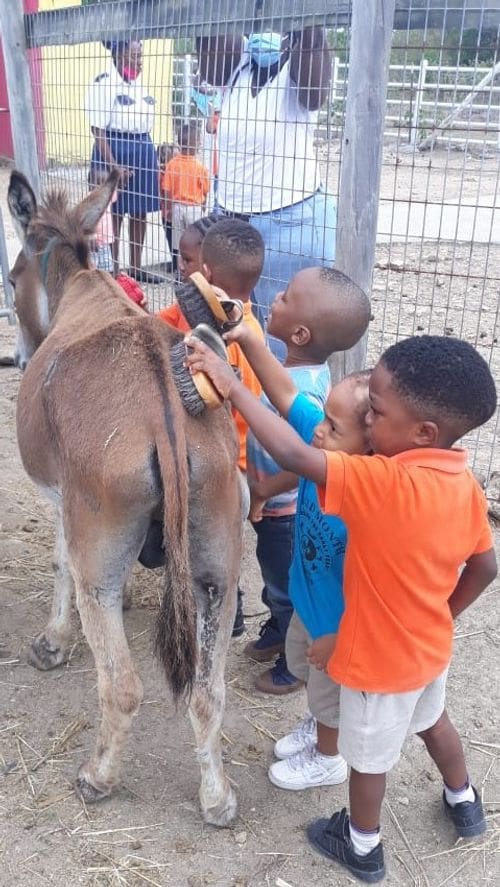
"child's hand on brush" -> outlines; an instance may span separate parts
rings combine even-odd
[[[195,337],[187,335],[184,341],[187,351],[185,364],[191,373],[203,372],[207,374],[222,398],[229,399],[235,385],[239,384],[234,371],[228,363],[217,356],[213,350]]]

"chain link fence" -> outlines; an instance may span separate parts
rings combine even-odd
[[[147,175],[136,179],[161,198],[141,206],[147,213],[144,243],[129,249],[130,238],[139,229],[125,220],[120,233],[119,265],[143,272],[151,311],[172,300],[172,248],[165,210],[164,165],[168,151],[188,150],[180,141],[180,123],[197,123],[197,158],[207,171],[209,188],[192,194],[191,210],[182,217],[192,220],[217,208],[254,221],[269,211],[277,213],[276,222],[288,225],[288,242],[267,246],[285,258],[278,273],[276,263],[266,264],[265,275],[269,290],[281,288],[293,255],[305,253],[312,263],[332,262],[337,231],[323,196],[339,204],[349,79],[360,76],[350,60],[352,3],[292,2],[152,3],[100,2],[64,9],[63,1],[25,19],[39,167],[43,186],[66,187],[76,200],[88,190],[91,158],[96,155],[96,130],[102,130],[127,164],[120,132],[129,132],[128,147],[142,134],[152,140],[156,160],[148,153]],[[372,365],[384,348],[399,338],[422,332],[464,337],[480,350],[499,379],[500,205],[499,179],[500,111],[500,56],[498,3],[448,3],[396,2],[385,119],[372,292],[373,317],[368,338],[368,363]],[[498,471],[498,417],[467,439],[475,469],[486,478]],[[324,93],[307,91],[305,57],[314,50],[304,39],[324,40],[323,69]],[[250,34],[267,36],[269,85],[256,89]],[[307,200],[322,198],[316,217],[324,235],[312,245],[305,243],[303,232]],[[122,47],[141,40],[141,70],[124,72]],[[360,121],[355,151],[369,151]],[[302,95],[290,80],[290,64],[294,77],[302,76]],[[215,36],[225,51],[224,61],[217,61]],[[283,212],[292,206],[297,210],[292,222]],[[273,54],[282,53],[275,71]]]

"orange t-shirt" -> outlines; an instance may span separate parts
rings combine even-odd
[[[228,360],[230,364],[238,370],[241,381],[256,397],[260,397],[262,389],[257,377],[238,344],[234,342],[229,344],[227,348]],[[181,332],[189,332],[190,328],[177,303],[161,310],[157,315],[160,319],[168,323]],[[247,467],[246,456],[246,444],[248,429],[248,425],[245,420],[234,408],[232,413],[237,429],[239,441],[239,455],[238,466],[245,472]],[[259,322],[253,313],[251,302],[243,303],[243,322],[249,325],[254,332],[264,340],[264,334]]]
[[[160,188],[162,192],[166,192],[172,201],[189,205],[203,205],[210,189],[210,180],[209,173],[205,166],[194,156],[179,154],[170,160],[160,178]]]
[[[451,657],[453,624],[448,602],[457,582],[460,568],[471,555],[489,550],[494,542],[488,522],[486,498],[467,466],[465,450],[429,449],[407,450],[390,458],[378,455],[365,457],[327,451],[327,478],[325,487],[318,487],[319,502],[325,513],[342,516],[347,526],[348,540],[344,570],[345,609],[339,628],[336,646],[328,665],[328,675],[338,683],[356,690],[377,693],[398,693],[425,687],[445,669]]]

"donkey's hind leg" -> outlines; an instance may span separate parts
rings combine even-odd
[[[235,817],[237,806],[236,796],[223,770],[220,736],[224,712],[225,698],[224,674],[226,655],[232,625],[222,625],[230,611],[229,621],[234,619],[235,606],[228,607],[221,599],[222,587],[207,586],[202,590],[205,598],[203,604],[198,603],[198,634],[200,659],[195,683],[190,700],[189,713],[196,739],[197,755],[201,772],[201,781],[199,793],[201,809],[205,820],[213,825],[224,827]]]
[[[56,522],[56,538],[53,559],[54,581],[54,590],[50,618],[43,632],[37,636],[33,642],[28,655],[31,663],[40,670],[50,670],[65,661],[72,633],[70,612],[71,602],[74,586],[69,566],[67,547],[63,528],[61,508],[58,506]]]
[[[211,522],[192,520],[190,544],[193,585],[198,615],[198,641],[199,655],[196,678],[190,701],[189,713],[197,744],[197,754],[201,770],[200,803],[205,821],[217,826],[226,826],[235,816],[237,807],[236,796],[223,770],[220,736],[224,712],[225,696],[224,674],[226,657],[236,608],[236,589],[241,553],[241,543],[239,527],[239,514],[233,521],[218,520],[212,509]],[[191,503],[191,516],[196,507]]]
[[[77,789],[86,802],[95,802],[110,794],[118,778],[122,752],[129,735],[132,719],[137,712],[143,695],[142,684],[135,670],[124,632],[122,616],[122,591],[130,569],[140,550],[146,530],[146,522],[132,521],[128,526],[119,528],[112,521],[106,522],[103,515],[88,521],[79,513],[77,544],[69,549],[76,588],[77,604],[85,636],[93,653],[96,665],[99,700],[101,709],[101,721],[94,752],[90,760],[81,767],[77,779]]]

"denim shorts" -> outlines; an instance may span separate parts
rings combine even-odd
[[[315,194],[298,203],[267,213],[251,215],[248,220],[262,235],[265,246],[265,259],[262,274],[254,290],[252,298],[257,316],[264,329],[266,324],[270,306],[278,292],[285,289],[292,277],[300,270],[307,267],[319,265],[333,266],[335,255],[337,216],[335,199],[320,188]],[[269,336],[269,346],[278,357],[284,356],[285,351],[284,344]]]

